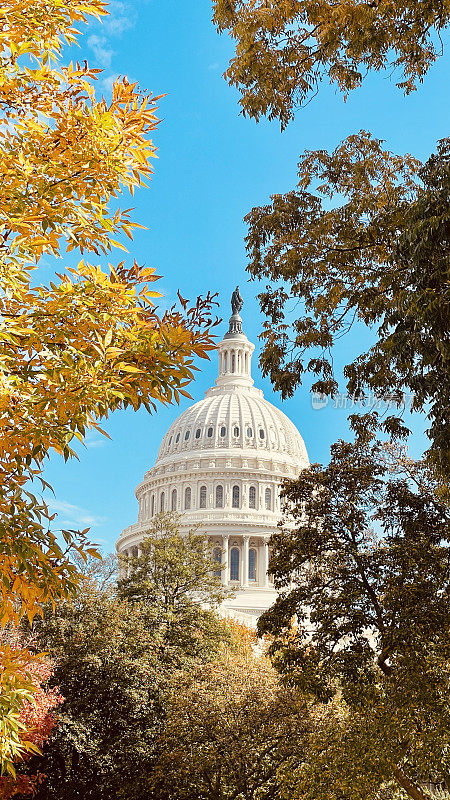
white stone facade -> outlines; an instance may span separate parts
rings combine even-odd
[[[221,581],[234,589],[234,597],[223,602],[223,612],[252,623],[274,602],[276,595],[267,574],[269,556],[268,541],[280,518],[279,485],[283,478],[296,476],[309,462],[303,438],[285,414],[264,399],[262,391],[254,387],[251,375],[251,358],[255,347],[242,332],[240,316],[235,314],[230,321],[230,329],[218,346],[219,374],[214,386],[207,391],[204,399],[196,403],[178,417],[163,438],[155,465],[147,472],[135,491],[139,506],[138,522],[123,531],[117,543],[117,552],[135,555],[154,515],[162,511],[174,510],[182,515],[182,529],[187,530],[199,524],[201,531],[209,535],[216,559],[227,566],[221,570]]]

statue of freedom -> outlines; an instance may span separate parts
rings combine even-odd
[[[234,315],[239,314],[243,306],[243,300],[240,294],[239,287],[240,286],[236,286],[236,289],[233,291],[231,299],[232,314]]]

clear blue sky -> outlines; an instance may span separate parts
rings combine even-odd
[[[254,206],[267,202],[271,193],[287,191],[295,186],[297,159],[303,149],[334,148],[344,137],[363,128],[386,140],[389,149],[426,158],[439,138],[449,134],[450,108],[448,93],[450,51],[431,69],[419,91],[405,99],[395,87],[395,77],[373,75],[344,103],[341,95],[324,85],[319,94],[282,134],[276,122],[254,122],[239,116],[238,95],[221,77],[233,49],[230,40],[213,30],[209,0],[128,0],[110,3],[111,17],[101,24],[94,23],[85,30],[78,57],[87,58],[91,66],[104,68],[99,88],[107,93],[114,77],[125,74],[145,90],[167,95],[160,103],[161,124],[155,136],[159,156],[151,186],[135,194],[135,219],[149,228],[136,234],[130,254],[164,276],[159,287],[170,304],[178,290],[191,299],[209,289],[219,293],[221,317],[228,318],[230,293],[237,283],[245,300],[244,318],[247,335],[257,345],[262,322],[256,299],[257,283],[247,283],[243,216]],[[136,520],[138,510],[133,490],[155,458],[161,438],[174,418],[190,403],[186,401],[179,407],[161,408],[157,414],[125,412],[113,415],[105,426],[112,440],[90,435],[78,461],[66,464],[54,456],[46,469],[46,477],[55,489],[54,509],[60,511],[58,524],[62,527],[91,527],[91,537],[109,552],[122,528]],[[328,461],[330,443],[349,434],[345,411],[332,408],[313,410],[307,386],[300,388],[293,399],[283,403],[272,391],[268,380],[261,379],[255,358],[253,377],[268,399],[283,408],[298,427],[306,442],[311,461]],[[199,400],[216,376],[217,367],[214,353],[211,363],[200,363],[201,371],[191,389],[192,398]],[[336,356],[340,365],[369,338],[364,331],[357,331],[346,340]],[[412,455],[419,455],[425,445],[423,420],[416,420],[410,446]]]

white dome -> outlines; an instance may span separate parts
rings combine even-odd
[[[138,522],[123,531],[117,543],[117,552],[136,553],[155,513],[171,510],[181,513],[183,530],[197,526],[209,536],[222,564],[226,562],[227,568],[222,571],[222,580],[236,590],[236,597],[224,604],[235,616],[239,612],[256,617],[273,603],[276,596],[267,573],[269,553],[268,542],[277,525],[281,515],[279,488],[283,478],[297,476],[309,463],[306,448],[299,431],[283,412],[264,399],[262,391],[254,387],[251,375],[251,357],[255,347],[242,332],[242,320],[233,308],[229,331],[218,345],[219,373],[214,386],[207,391],[205,397],[178,416],[163,438],[155,464],[146,474],[136,490],[139,507]]]
[[[180,454],[188,456],[209,451],[216,453],[230,449],[240,453],[245,451],[275,458],[288,457],[301,466],[307,459],[306,447],[298,430],[283,412],[264,399],[261,391],[250,387],[246,389],[231,387],[221,388],[220,392],[209,391],[206,397],[182,413],[171,426],[161,442],[156,464],[164,464]]]

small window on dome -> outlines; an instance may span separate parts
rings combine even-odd
[[[206,486],[201,486],[200,489],[199,506],[202,510],[206,508],[206,504],[207,490]]]
[[[196,439],[199,439],[201,434],[201,430],[199,427],[196,431],[195,436]]]
[[[256,507],[256,489],[254,486],[250,486],[249,491],[249,508],[255,509]]]
[[[249,562],[248,577],[250,581],[256,581],[256,551],[253,547],[249,551]]]
[[[185,490],[185,510],[190,510],[191,506],[191,489],[192,488],[188,487]]]
[[[259,431],[259,435],[261,439],[264,439],[265,437],[265,433],[263,429],[260,429]]]
[[[176,436],[176,438],[175,442],[178,443],[180,439],[180,434],[179,432]]]
[[[169,449],[172,443],[173,436],[170,436],[168,444]]]
[[[251,427],[249,427],[251,426],[247,427],[247,437],[252,438],[253,436],[253,431]]]
[[[189,438],[190,436],[190,432],[188,429],[185,434],[185,440],[186,442]]]
[[[238,485],[234,485],[232,489],[232,507],[235,508],[239,508],[240,506],[240,489]]]
[[[238,426],[235,426],[233,430],[233,433],[234,437],[239,437],[240,434],[240,430]]]
[[[239,549],[232,547],[230,554],[230,581],[239,581]]]
[[[215,547],[213,553],[213,561],[219,565],[221,564],[222,560],[222,551],[220,547]],[[221,570],[220,566],[214,571],[214,577],[216,577],[220,578],[221,576]]]
[[[220,429],[220,435],[221,437],[225,437],[226,435],[226,426],[222,425]]]
[[[211,427],[209,427],[207,433],[207,435],[210,439],[213,435],[213,428]]]
[[[223,506],[223,486],[219,484],[216,488],[216,503],[215,501],[216,508],[222,508]]]

